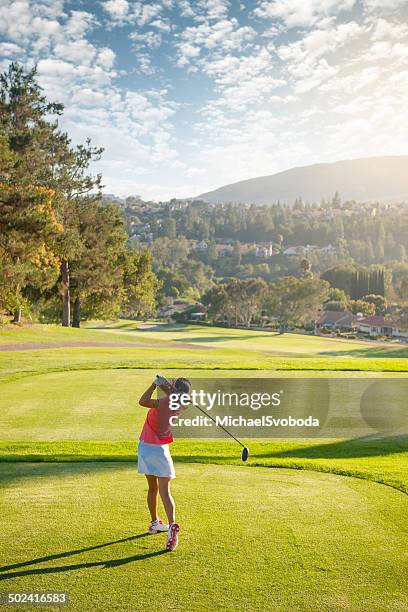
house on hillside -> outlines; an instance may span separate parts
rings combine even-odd
[[[286,256],[304,256],[306,252],[306,250],[304,246],[292,246],[294,247],[289,247],[282,252]]]
[[[163,319],[169,320],[173,318],[176,314],[183,313],[189,306],[185,303],[180,303],[174,304],[164,306],[158,310],[158,316]]]
[[[347,311],[325,311],[316,321],[316,328],[351,330],[353,329],[353,324],[357,323],[358,317]]]
[[[360,332],[368,334],[370,337],[385,336],[402,339],[408,341],[408,329],[404,329],[396,322],[391,319],[386,319],[382,316],[372,316],[370,317],[360,318],[354,325]]]
[[[355,327],[362,333],[365,333],[372,337],[383,335],[386,336],[391,336],[393,331],[393,327],[389,321],[386,321],[384,317],[379,315],[377,316],[372,316],[361,318],[355,323]]]
[[[252,253],[252,252],[256,253],[256,245],[253,243],[241,243],[240,247],[240,251],[242,255],[247,255]]]
[[[256,246],[255,255],[256,257],[265,258],[272,257],[274,253],[272,243],[268,243],[270,244],[259,244]]]
[[[318,249],[320,253],[335,253],[337,248],[330,244],[328,245],[327,245]]]
[[[206,241],[205,240],[201,240],[197,245],[196,247],[197,251],[202,252],[207,252],[208,250],[208,245]]]
[[[164,308],[159,311],[159,315],[164,318],[178,322],[185,322],[189,321],[194,322],[204,321],[206,317],[206,307],[199,302],[192,304],[187,304],[182,301],[180,301]]]
[[[233,248],[230,244],[224,243],[220,243],[222,244],[216,244],[215,247],[218,254],[218,255],[222,257],[231,254],[233,250]]]

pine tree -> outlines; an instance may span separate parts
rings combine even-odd
[[[130,317],[145,316],[154,313],[156,304],[155,297],[161,283],[158,280],[152,269],[153,261],[152,256],[150,251],[146,250],[139,251],[135,250],[127,250],[123,256],[123,279],[124,293],[122,309],[124,314]]]
[[[91,205],[98,200],[101,186],[101,177],[89,175],[88,169],[91,161],[99,159],[103,149],[92,147],[89,140],[84,144],[73,148],[67,135],[59,130],[56,118],[63,112],[63,105],[47,101],[37,81],[35,68],[27,73],[16,63],[12,63],[7,71],[0,76],[0,123],[2,134],[6,139],[14,160],[6,181],[19,187],[45,186],[53,190],[53,198],[57,219],[63,229],[57,237],[53,247],[60,260],[60,291],[63,301],[62,325],[70,326],[70,261],[80,250],[80,237],[77,226],[77,206],[87,202]]]
[[[123,297],[123,269],[122,265],[127,237],[124,227],[124,223],[120,211],[116,205],[101,206],[97,203],[90,204],[85,200],[77,203],[76,208],[80,249],[72,258],[70,264],[70,277],[71,299],[73,303],[73,327],[79,327],[83,313],[87,317],[103,317],[111,313],[117,314]]]
[[[58,257],[49,246],[53,244],[63,229],[56,219],[53,200],[53,193],[47,188],[11,185],[6,185],[2,183],[0,189],[0,309],[12,312],[16,323],[20,321],[23,308],[27,306],[26,289],[29,285],[38,289],[44,290],[54,283],[58,276],[59,261]]]

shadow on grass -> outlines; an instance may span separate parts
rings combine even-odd
[[[374,346],[366,348],[346,350],[342,351],[327,351],[319,352],[319,356],[328,356],[333,358],[338,357],[370,358],[408,358],[408,347],[378,347]]]
[[[8,460],[3,457],[0,463],[0,484],[5,485],[11,482],[20,481],[31,480],[35,478],[48,478],[51,476],[63,477],[70,476],[76,476],[93,472],[106,472],[112,470],[125,470],[129,469],[129,463],[135,464],[135,475],[136,473],[136,457],[132,458],[132,463],[127,459],[118,461],[110,456],[101,457],[65,457],[57,463],[55,457],[44,457],[40,460],[34,457],[20,459],[10,456]]]
[[[158,323],[158,324],[150,326],[150,323],[148,328],[138,328],[138,331],[143,332],[167,332],[180,331],[187,332],[192,330],[190,329],[196,329],[198,328],[193,326],[180,323]]]
[[[408,435],[398,435],[396,436],[379,438],[374,436],[366,436],[359,438],[313,445],[309,445],[294,449],[290,449],[279,451],[275,451],[268,453],[257,453],[256,458],[318,458],[327,459],[348,458],[371,457],[382,456],[404,452],[408,451]]]
[[[128,329],[134,331],[138,331],[138,330],[137,326],[133,323],[117,323],[113,326],[106,325],[102,324],[96,325],[87,325],[84,329],[90,330],[94,329],[101,330],[108,330],[123,329]]]
[[[110,546],[116,544],[130,542],[150,535],[146,532],[125,538],[96,545],[91,547],[81,548],[54,554],[25,561],[6,566],[0,567],[0,580],[5,580],[28,575],[58,573],[68,571],[97,567],[109,568],[124,565],[128,563],[161,555],[167,552],[165,549],[116,559],[111,559],[92,562],[57,566],[53,567],[33,568],[10,572],[12,570],[49,561],[60,559]]]
[[[206,342],[213,343],[211,342],[236,341],[242,341],[261,338],[266,337],[270,338],[275,336],[279,334],[271,333],[252,335],[248,335],[242,336],[238,335],[222,335],[208,336],[188,337],[188,343],[201,342]],[[185,342],[186,339],[179,338],[174,340],[174,342]]]
[[[357,458],[383,456],[408,452],[408,434],[403,434],[394,436],[380,437],[372,435],[353,439],[320,442],[315,444],[304,444],[301,440],[291,439],[291,447],[281,450],[275,446],[279,439],[271,439],[270,443],[273,448],[267,449],[269,443],[263,442],[261,447],[256,448],[258,442],[254,441],[254,448],[250,455],[250,459],[254,460],[258,459],[291,458],[318,459]],[[174,453],[172,458],[179,463],[226,463],[240,459],[239,448],[235,454],[232,450],[229,455],[213,453],[206,448],[203,453],[199,453],[187,455]],[[249,441],[249,447],[251,452],[251,445]]]

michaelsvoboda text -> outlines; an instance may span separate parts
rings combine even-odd
[[[216,425],[220,425],[224,427],[320,427],[320,420],[310,415],[304,418],[296,418],[291,416],[280,418],[275,418],[269,415],[264,415],[258,418],[246,418],[241,415],[234,417],[228,415],[223,417],[215,416],[215,422],[208,417],[204,416],[198,416],[191,418],[183,418],[176,415],[170,417],[170,425],[178,427],[212,427]]]

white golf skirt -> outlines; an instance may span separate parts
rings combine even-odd
[[[169,444],[162,444],[164,445],[146,443],[139,439],[138,448],[138,473],[160,477],[175,478],[175,472],[172,458],[170,453]]]

